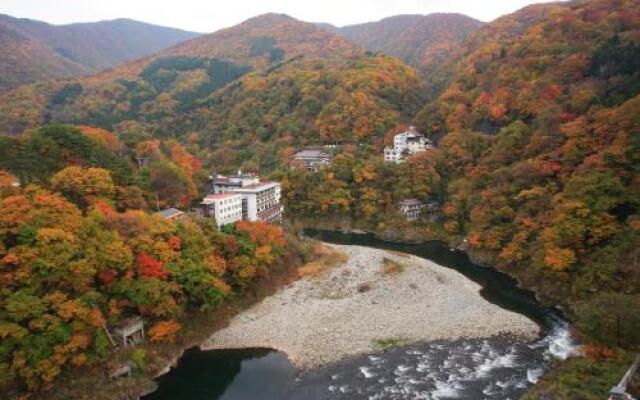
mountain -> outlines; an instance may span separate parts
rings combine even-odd
[[[95,72],[161,50],[199,35],[195,33],[124,19],[91,23],[83,23],[64,25],[53,25],[35,20],[14,18],[7,15],[0,15],[0,90],[15,87],[24,83],[52,78],[61,78]]]
[[[268,55],[272,62],[299,55],[323,58],[335,55],[352,55],[356,49],[354,46],[335,34],[328,33],[311,24],[297,20],[285,14],[269,13],[249,19],[239,25],[191,40],[173,48],[166,52],[162,56],[178,55],[199,56],[204,56],[240,62],[245,61],[249,58],[258,58],[263,60]],[[282,50],[285,54],[280,55]],[[258,64],[264,65],[262,61]]]
[[[239,167],[272,170],[294,146],[316,143],[371,141],[382,136],[400,120],[408,120],[423,102],[420,98],[421,83],[416,71],[396,58],[370,54],[336,34],[281,14],[267,14],[249,20],[239,25],[185,42],[166,50],[95,75],[63,82],[47,82],[23,86],[0,98],[0,130],[14,134],[45,123],[70,123],[96,126],[114,131],[128,146],[155,137],[174,137],[189,141],[206,167],[220,169]]]
[[[346,26],[338,28],[327,24],[318,24],[326,29],[338,32],[351,41],[371,51],[380,51],[392,56],[398,57],[421,70],[428,71],[446,59],[450,52],[470,34],[484,24],[479,21],[461,14],[452,14],[436,13],[427,15],[398,15],[375,22]]]
[[[439,148],[439,169],[446,177],[444,228],[454,235],[466,238],[469,249],[479,260],[504,268],[551,305],[560,305],[587,343],[595,349],[613,349],[610,355],[598,360],[598,350],[583,360],[571,360],[555,375],[541,381],[525,399],[603,398],[622,374],[631,355],[628,350],[640,344],[637,328],[640,324],[634,305],[640,301],[640,279],[638,258],[640,242],[640,0],[593,0],[564,2],[530,6],[488,24],[473,34],[447,63],[453,78],[438,98],[424,107],[413,122],[425,131],[445,133]],[[612,376],[598,383],[594,380],[582,381],[580,375]],[[612,314],[620,321],[616,329],[611,321]]]
[[[438,142],[438,149],[414,157],[396,168],[382,163],[381,145],[367,157],[362,151],[342,152],[332,166],[316,174],[294,171],[283,172],[282,181],[288,214],[342,227],[345,221],[392,236],[407,230],[396,206],[402,199],[415,198],[442,203],[441,222],[414,226],[415,230],[464,246],[477,261],[500,268],[518,278],[519,283],[535,292],[547,305],[560,306],[585,344],[585,358],[568,360],[537,384],[524,399],[604,399],[631,363],[640,344],[638,306],[640,302],[640,77],[640,0],[582,0],[532,5],[477,29],[436,69],[451,71],[442,91],[417,114],[412,123]]]
[[[91,81],[95,83],[123,77],[133,77],[142,72],[151,65],[160,65],[165,62],[179,58],[221,60],[256,70],[268,68],[290,59],[300,57],[323,58],[350,58],[362,51],[359,47],[337,34],[326,31],[308,23],[297,20],[285,14],[267,13],[249,19],[237,25],[189,40],[148,57],[144,57],[122,65],[118,68],[95,75]]]

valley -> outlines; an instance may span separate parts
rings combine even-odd
[[[397,15],[374,22],[341,26],[306,22],[282,13],[265,13],[212,33],[200,34],[125,20],[58,26],[0,15],[0,388],[12,397],[58,398],[134,398],[154,387],[152,380],[191,347],[202,346],[240,370],[257,352],[257,368],[272,365],[293,396],[316,395],[323,398],[456,398],[603,399],[632,363],[640,345],[640,7],[638,0],[579,0],[533,4],[487,22],[454,13]],[[144,321],[139,344],[119,346],[114,332],[131,319]],[[553,357],[552,342],[581,343],[578,357]],[[386,264],[402,265],[405,257],[387,250],[414,254],[396,276],[377,273]],[[497,360],[520,360],[481,377],[478,367]],[[332,259],[311,237],[316,238],[345,253]],[[376,340],[394,344],[377,364]],[[98,391],[88,394],[69,385],[80,381]],[[209,356],[191,349],[185,359],[203,360]],[[468,381],[446,368],[468,368]],[[245,353],[216,353],[229,348],[250,349]],[[305,365],[299,383],[291,375]],[[373,382],[360,366],[385,382]],[[113,370],[123,372],[118,379],[107,379]],[[398,378],[400,386],[384,384]]]

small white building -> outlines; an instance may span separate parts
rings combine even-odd
[[[395,136],[393,147],[385,147],[384,152],[384,158],[385,162],[398,164],[404,162],[406,158],[414,154],[430,150],[434,148],[433,142],[427,138],[421,133],[417,131],[415,127],[411,126],[408,130]]]
[[[206,196],[201,203],[202,210],[205,217],[215,217],[216,225],[220,228],[225,225],[233,223],[242,220],[242,195],[235,193],[225,193],[223,194],[215,194]]]
[[[281,203],[281,187],[279,183],[275,182],[262,182],[256,174],[244,174],[239,170],[237,175],[233,175],[228,177],[219,175],[213,179],[213,188],[214,194],[219,194],[232,193],[241,195],[242,199],[242,219],[252,221],[277,222],[281,222],[284,209]]]
[[[332,155],[319,148],[308,148],[302,150],[295,154],[294,159],[294,165],[302,167],[312,172],[317,172],[319,169],[330,165],[332,161]]]
[[[417,199],[406,199],[400,202],[400,211],[405,215],[407,222],[413,222],[419,219],[422,213],[423,204]]]

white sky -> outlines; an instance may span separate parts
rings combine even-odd
[[[532,3],[545,2],[549,0],[308,0],[130,0],[0,0],[0,13],[8,14],[16,17],[29,18],[56,24],[79,22],[89,22],[108,19],[126,18],[199,32],[210,32],[239,23],[251,17],[268,12],[285,13],[301,20],[313,22],[328,22],[338,26],[373,21],[397,14],[427,14],[435,12],[458,12],[485,21],[489,21]]]

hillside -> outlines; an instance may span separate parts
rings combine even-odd
[[[212,310],[223,303],[256,295],[254,288],[269,277],[295,270],[305,249],[292,243],[281,227],[260,222],[241,221],[221,232],[209,219],[187,217],[173,223],[154,213],[145,200],[151,192],[165,204],[169,189],[179,203],[184,197],[189,202],[191,193],[179,178],[191,179],[200,163],[175,142],[149,142],[149,164],[133,169],[131,149],[125,149],[111,133],[90,127],[49,126],[16,138],[0,137],[0,329],[2,339],[0,350],[0,387],[4,398],[81,398],[113,398],[114,394],[97,395],[107,380],[106,371],[125,360],[136,360],[136,378],[157,376],[157,368],[189,346],[195,335],[205,336],[213,328],[197,329],[225,317],[221,310],[212,315]],[[115,347],[114,328],[132,316],[144,319],[146,343],[135,348]],[[115,389],[120,394],[127,389],[120,382]],[[73,391],[72,395],[59,394],[66,390]],[[17,172],[15,177],[4,169]]]
[[[45,122],[59,122],[94,125],[115,131],[126,142],[134,144],[151,136],[174,137],[187,140],[201,152],[200,156],[208,167],[259,167],[271,169],[296,145],[339,141],[372,140],[380,137],[401,119],[408,119],[420,105],[420,81],[414,70],[399,60],[380,55],[369,55],[340,36],[284,15],[268,14],[247,21],[237,26],[192,40],[150,57],[138,60],[92,77],[65,82],[30,85],[19,88],[0,101],[0,129],[8,133],[17,133]],[[233,156],[232,164],[223,162]],[[247,151],[227,151],[240,148]]]
[[[466,232],[475,251],[497,254],[497,262],[531,264],[524,274],[557,302],[566,301],[565,295],[572,292],[572,302],[588,298],[595,287],[605,296],[607,291],[640,292],[636,271],[625,269],[626,248],[637,248],[638,197],[638,127],[640,92],[640,1],[594,0],[529,7],[479,30],[469,42],[464,56],[457,62],[453,81],[438,100],[426,107],[416,121],[427,129],[442,129],[447,132],[442,147],[449,176],[450,222],[458,225],[453,231]],[[602,269],[605,261],[610,269],[594,278],[594,270]],[[603,259],[605,253],[619,258],[618,263]]]
[[[15,87],[21,84],[44,79],[69,77],[81,74],[93,73],[148,54],[167,48],[185,40],[195,37],[195,33],[124,19],[91,23],[81,23],[65,25],[53,25],[34,20],[13,18],[7,15],[0,15],[0,90]]]
[[[504,268],[549,304],[560,305],[588,344],[589,358],[570,362],[554,379],[537,386],[529,399],[604,398],[614,378],[590,381],[587,385],[576,384],[580,373],[604,376],[620,367],[640,345],[637,310],[640,298],[640,96],[640,1],[595,0],[530,6],[484,26],[470,36],[443,66],[452,72],[451,81],[436,99],[425,106],[413,123],[439,141],[439,147],[398,167],[382,164],[380,150],[366,158],[354,151],[337,156],[332,167],[315,175],[293,170],[282,175],[289,214],[316,219],[352,220],[370,229],[400,231],[405,228],[396,209],[400,200],[414,197],[442,202],[442,222],[417,226],[418,231],[465,245],[478,260]]]
[[[420,69],[429,72],[447,58],[456,46],[460,44],[468,35],[480,27],[482,23],[472,18],[459,14],[443,14],[437,13],[426,15],[400,15],[391,17],[375,22],[346,26],[338,28],[322,25],[326,28],[335,30],[351,41],[371,51],[380,51],[391,56],[395,56]]]

